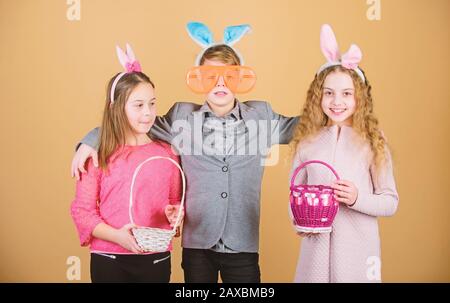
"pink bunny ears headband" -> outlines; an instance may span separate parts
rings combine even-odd
[[[125,71],[117,75],[111,87],[110,100],[111,104],[115,103],[114,102],[114,95],[116,86],[120,79],[126,74],[136,72],[141,72],[142,70],[139,61],[137,61],[134,53],[130,45],[127,42],[126,47],[126,53],[118,46],[116,46],[116,50],[118,58]]]
[[[319,74],[325,69],[329,67],[334,66],[340,65],[348,69],[354,70],[365,83],[365,77],[362,71],[358,68],[358,64],[359,64],[362,58],[362,53],[360,49],[356,44],[352,44],[347,52],[341,55],[338,46],[336,38],[332,29],[330,25],[324,24],[321,29],[320,39],[321,49],[324,55],[327,60],[327,62],[319,68],[317,74]]]

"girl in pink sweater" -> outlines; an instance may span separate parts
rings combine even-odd
[[[171,273],[170,258],[171,244],[165,253],[144,253],[131,233],[131,229],[136,226],[130,223],[129,211],[130,187],[134,171],[140,163],[152,156],[165,156],[180,163],[168,144],[153,140],[147,135],[154,122],[156,113],[154,84],[141,70],[129,45],[126,54],[118,47],[119,58],[126,71],[118,74],[109,81],[108,94],[103,116],[98,163],[88,162],[87,169],[77,183],[75,198],[71,206],[71,214],[77,228],[81,245],[91,247],[91,278],[93,282],[169,282]],[[142,167],[134,184],[132,213],[135,223],[139,226],[147,226],[168,229],[175,223],[181,196],[180,174],[178,168],[167,160],[149,162]]]
[[[303,162],[311,160],[320,160],[333,166],[342,179],[338,182],[328,168],[318,165],[308,165],[297,175],[295,184],[332,184],[335,196],[341,205],[333,223],[331,233],[308,234],[302,233],[303,239],[295,278],[295,282],[381,282],[381,263],[380,244],[377,216],[391,216],[397,211],[398,197],[393,172],[392,162],[385,138],[374,115],[371,87],[362,70],[358,67],[361,57],[361,51],[356,45],[352,45],[347,53],[340,55],[331,27],[323,25],[321,35],[321,48],[328,62],[321,67],[310,86],[301,117],[293,138],[292,143],[296,150],[292,172]]]

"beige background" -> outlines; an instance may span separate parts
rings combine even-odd
[[[449,174],[449,36],[450,2],[446,0],[382,0],[381,21],[368,21],[366,0],[274,1],[253,0],[197,1],[81,0],[81,21],[68,21],[66,0],[0,0],[0,72],[1,97],[0,136],[2,140],[0,163],[0,282],[66,282],[66,259],[70,256],[81,257],[82,281],[89,281],[89,249],[80,248],[68,208],[74,195],[74,180],[70,178],[69,170],[75,143],[89,130],[100,123],[107,80],[120,69],[114,50],[115,43],[131,42],[144,69],[157,84],[158,113],[164,114],[175,101],[186,100],[202,103],[202,97],[191,93],[184,83],[185,72],[193,63],[199,47],[187,36],[185,23],[192,20],[205,22],[221,40],[224,26],[249,23],[254,31],[236,45],[250,65],[258,72],[257,88],[240,99],[260,99],[270,101],[274,109],[286,115],[298,114],[315,71],[324,61],[319,48],[319,31],[321,23],[330,23],[334,28],[343,52],[355,41],[365,53],[362,64],[374,89],[375,109],[394,152],[397,183],[400,196],[400,209],[394,217],[380,220],[381,229],[384,282],[450,281],[450,244],[448,232],[450,227]],[[263,179],[260,260],[263,282],[290,282],[294,275],[300,241],[291,228],[287,214],[288,185],[288,147],[281,147],[281,160],[277,166],[267,168]],[[176,241],[172,266],[172,281],[182,282],[179,240]]]

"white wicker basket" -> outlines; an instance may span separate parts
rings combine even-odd
[[[171,158],[159,156],[153,156],[140,163],[138,167],[136,168],[132,179],[130,191],[129,212],[129,216],[131,224],[135,224],[132,213],[133,197],[133,190],[135,181],[139,171],[144,164],[152,160],[161,159],[170,161],[179,169],[182,179],[182,196],[178,215],[175,223],[172,229],[170,230],[158,228],[146,227],[133,228],[132,232],[140,248],[147,252],[166,252],[173,237],[176,233],[176,229],[180,224],[184,206],[186,183],[184,173],[178,163]]]

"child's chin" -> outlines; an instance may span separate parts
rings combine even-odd
[[[234,102],[234,97],[231,95],[226,95],[228,96],[221,97],[217,97],[215,96],[210,98],[209,101],[215,105],[218,106],[224,106],[229,104],[233,102]]]
[[[346,121],[346,120],[350,118],[349,117],[348,115],[342,116],[337,116],[333,114],[327,114],[328,118],[332,121],[338,123]]]
[[[150,131],[151,127],[141,127],[143,128],[139,128],[137,131],[135,130],[138,135],[146,134]]]

